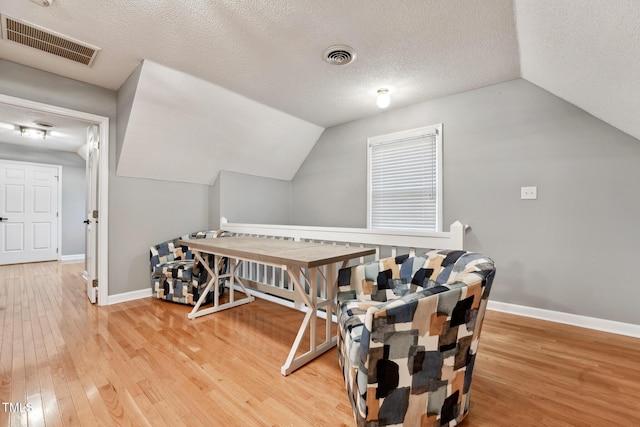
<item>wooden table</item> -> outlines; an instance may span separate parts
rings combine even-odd
[[[306,313],[285,363],[281,368],[281,373],[285,376],[334,347],[337,342],[337,337],[331,333],[332,316],[338,312],[335,301],[336,279],[336,263],[341,263],[342,268],[346,266],[349,260],[374,254],[376,249],[371,248],[349,247],[337,245],[253,237],[233,237],[227,238],[198,239],[179,241],[181,245],[188,246],[193,252],[195,257],[209,273],[210,280],[193,309],[187,316],[191,319],[248,303],[254,300],[237,274],[238,266],[243,260],[280,268],[287,273],[295,290],[300,296],[307,307]],[[316,324],[320,309],[324,309],[326,329],[324,342],[317,343]],[[229,302],[219,304],[219,287],[213,285],[219,283],[219,279],[227,279],[229,283]],[[297,352],[307,327],[310,334],[310,350],[296,358]],[[214,302],[212,307],[199,309],[213,286],[214,290]],[[226,274],[219,275],[220,266],[226,256],[229,260],[230,271]],[[235,301],[234,291],[236,282],[247,297]],[[203,257],[203,253],[214,255],[214,268],[210,267]],[[325,286],[323,294],[326,298],[317,297],[320,286]],[[319,270],[326,266],[326,275]],[[309,285],[306,292],[305,283]],[[311,274],[314,269],[317,273]]]

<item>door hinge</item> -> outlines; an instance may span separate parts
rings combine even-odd
[[[94,219],[98,219],[99,215],[98,210],[93,210],[92,212],[92,216]]]
[[[59,251],[59,248],[56,248],[56,255]]]
[[[98,279],[93,279],[92,282],[92,287],[97,288],[98,286]]]

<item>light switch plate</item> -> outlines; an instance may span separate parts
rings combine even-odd
[[[521,187],[521,199],[526,200],[533,200],[537,199],[537,188],[536,186],[533,186],[529,187]]]

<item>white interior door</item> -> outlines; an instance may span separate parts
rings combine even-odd
[[[96,125],[90,125],[87,130],[87,147],[86,170],[86,216],[84,222],[86,225],[85,271],[84,276],[87,283],[87,294],[89,299],[92,303],[96,303],[98,287],[98,219],[98,183],[99,147],[99,127]]]
[[[61,171],[60,166],[18,162],[0,160],[0,219],[0,265],[54,260],[58,259],[58,226],[59,216],[58,209],[59,179]]]

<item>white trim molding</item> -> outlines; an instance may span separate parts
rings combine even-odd
[[[65,263],[73,263],[84,262],[85,258],[85,254],[74,254],[72,255],[64,255],[60,256],[60,262]]]
[[[561,312],[495,301],[489,300],[488,302],[487,309],[521,316],[533,318],[595,330],[638,338],[640,338],[640,325],[626,323]]]
[[[107,305],[111,305],[145,298],[152,297],[152,293],[150,288],[142,289],[113,295],[109,295]]]
[[[376,229],[308,226],[269,224],[255,224],[231,223],[224,217],[220,217],[220,230],[240,234],[258,236],[266,236],[299,240],[308,239],[329,242],[339,242],[362,245],[390,246],[395,247],[420,249],[431,248],[459,250],[464,249],[464,239],[467,226],[458,221],[452,223],[448,232],[420,232],[405,230],[382,230]]]
[[[99,161],[99,194],[98,207],[100,219],[98,226],[99,245],[98,252],[98,276],[99,286],[98,305],[108,305],[108,266],[108,234],[109,214],[108,200],[110,172],[109,167],[110,150],[109,143],[109,117],[70,109],[58,106],[6,95],[0,93],[0,103],[6,104],[32,110],[55,114],[92,123],[98,124],[100,128],[100,145],[101,155]]]

